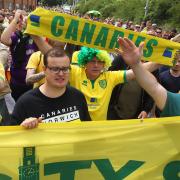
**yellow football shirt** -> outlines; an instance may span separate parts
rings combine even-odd
[[[78,64],[78,55],[79,51],[75,51],[72,55],[72,59],[71,64],[76,65]]]
[[[89,113],[91,117],[92,120],[97,120],[95,121],[103,120],[107,120],[107,115],[108,107],[113,88],[118,84],[121,83],[125,83],[126,71],[109,71],[101,73],[99,77],[95,80],[94,84],[92,84],[90,80],[86,77],[85,69],[74,65],[71,65],[70,81],[70,85],[80,90],[85,96],[88,106]]]
[[[30,56],[28,63],[26,67],[26,69],[35,69],[36,73],[39,73],[43,71],[43,65],[44,67],[43,58],[43,54],[39,51],[35,52]],[[34,88],[38,87],[45,82],[45,79],[44,78],[39,81],[35,83],[34,82],[33,88]]]

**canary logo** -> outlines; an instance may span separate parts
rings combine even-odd
[[[31,25],[36,27],[40,27],[40,16],[34,15],[30,15],[30,17]]]

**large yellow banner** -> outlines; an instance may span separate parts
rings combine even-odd
[[[75,124],[65,123],[59,123],[40,124],[38,128],[31,130],[26,130],[21,127],[0,127],[0,180],[60,180],[120,180],[124,179],[131,180],[180,180],[180,143],[179,139],[180,135],[180,117],[170,117],[172,118],[148,119],[143,121],[137,120],[110,121],[73,123]]]
[[[171,65],[173,64],[174,55],[177,50],[180,49],[180,43],[176,43],[171,41],[147,35],[143,33],[140,33],[109,25],[85,19],[79,18],[78,17],[47,10],[42,8],[38,8],[30,14],[28,19],[28,23],[26,31],[27,33],[32,34],[44,36],[52,39],[79,45],[91,47],[99,49],[104,49],[108,51],[114,51],[118,46],[117,40],[118,36],[123,37],[127,37],[133,41],[134,41],[137,46],[144,41],[145,43],[145,47],[143,51],[144,60],[157,62],[162,64]]]

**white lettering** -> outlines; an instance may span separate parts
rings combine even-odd
[[[67,114],[58,115],[54,117],[48,118],[43,120],[44,123],[53,122],[68,122],[73,121],[79,119],[80,119],[79,111],[73,111],[75,112],[65,113]]]

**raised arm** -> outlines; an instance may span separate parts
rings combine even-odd
[[[16,31],[18,23],[19,23],[22,17],[25,12],[21,10],[17,10],[15,14],[14,18],[9,25],[3,32],[1,36],[1,42],[6,45],[9,46],[12,44],[11,37],[12,33]]]
[[[43,37],[40,37],[35,35],[31,35],[32,38],[38,47],[40,51],[44,54],[46,54],[47,51],[53,48],[52,47],[52,46],[47,43]]]
[[[127,64],[130,66],[134,73],[136,77],[136,79],[141,86],[143,88],[151,95],[159,109],[162,110],[165,106],[166,101],[167,97],[167,93],[166,89],[159,84],[154,76],[143,67],[143,65],[140,60],[141,58],[141,54],[144,44],[140,44],[139,48],[136,47],[134,43],[130,40],[126,38],[119,38],[118,41],[120,46],[122,50],[118,49],[117,51],[121,54]]]

